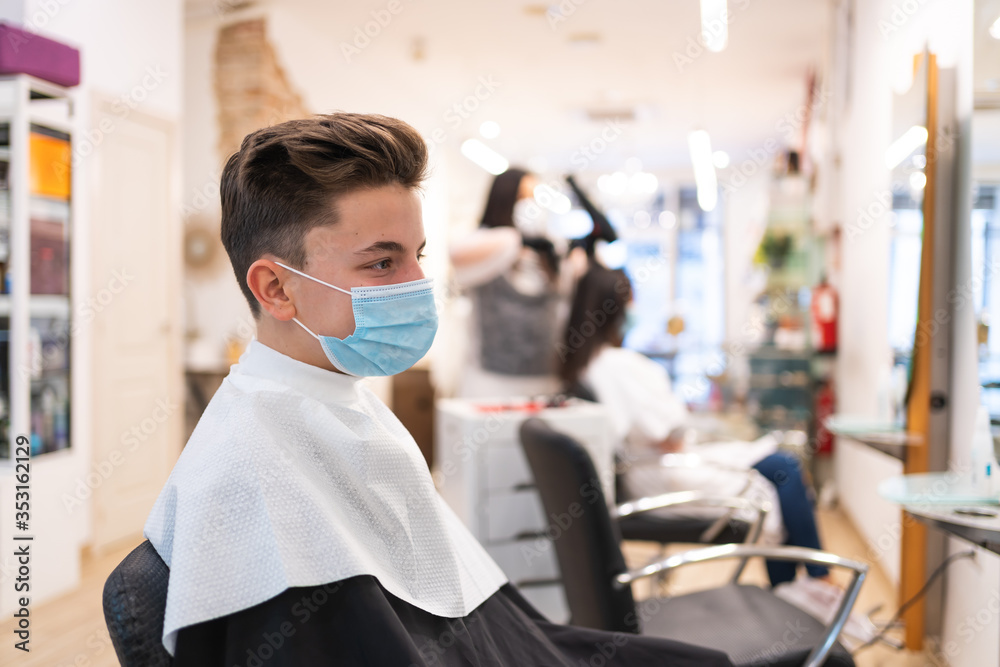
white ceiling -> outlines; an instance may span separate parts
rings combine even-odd
[[[727,150],[737,160],[770,138],[784,140],[781,119],[805,103],[807,70],[821,68],[826,52],[830,12],[828,0],[730,0],[729,46],[722,53],[698,52],[699,10],[698,0],[562,0],[562,6],[576,9],[562,21],[550,24],[542,5],[513,0],[398,0],[401,9],[349,63],[341,48],[373,19],[372,12],[386,9],[389,0],[345,2],[286,0],[266,3],[270,37],[292,81],[311,109],[379,112],[404,118],[426,134],[440,127],[450,147],[476,134],[481,121],[498,121],[503,133],[488,143],[517,163],[542,156],[550,169],[572,168],[574,152],[600,135],[605,123],[588,119],[587,110],[634,110],[637,116],[592,166],[601,169],[619,169],[627,158],[639,157],[647,169],[690,165],[685,135],[695,127],[709,130],[714,148]],[[474,94],[481,77],[501,84],[466,120],[447,113],[453,105]],[[678,66],[674,56],[693,54],[693,62]],[[573,41],[582,37],[598,40],[582,47]],[[413,57],[416,49],[424,51],[421,60]]]

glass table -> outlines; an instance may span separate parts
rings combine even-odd
[[[884,499],[901,504],[905,511],[924,523],[937,529],[966,540],[1000,555],[1000,496],[979,491],[969,473],[943,472],[897,476],[885,480],[879,485],[878,492]]]
[[[906,461],[906,453],[909,447],[923,445],[923,435],[916,433],[912,433],[892,422],[883,421],[870,418],[849,415],[835,414],[828,417],[824,422],[825,427],[834,435],[853,439],[902,461]]]

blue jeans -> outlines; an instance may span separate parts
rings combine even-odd
[[[775,486],[787,536],[784,545],[821,549],[820,542],[813,509],[797,458],[786,453],[778,452],[766,457],[753,466],[757,470]],[[772,586],[794,580],[799,562],[767,560],[766,564],[768,575]],[[826,566],[816,565],[806,565],[807,573],[812,577],[824,577],[830,572]]]

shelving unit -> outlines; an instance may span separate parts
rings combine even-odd
[[[70,253],[74,215],[72,194],[73,98],[70,90],[24,75],[0,76],[0,466],[9,456],[11,439],[17,435],[29,435],[33,457],[70,448],[71,361],[73,324],[70,297]]]
[[[13,553],[13,537],[31,535],[33,544],[31,595],[33,604],[51,599],[77,586],[80,580],[80,550],[91,524],[89,508],[79,503],[69,506],[66,500],[91,491],[85,482],[90,466],[90,438],[80,419],[72,419],[72,403],[86,393],[84,355],[78,352],[79,325],[87,323],[86,303],[80,298],[86,249],[74,240],[82,237],[78,213],[82,171],[72,159],[77,138],[76,91],[21,74],[0,76],[0,505],[6,506],[14,500],[15,470],[10,454],[13,440],[22,435],[31,439],[30,516],[27,527],[15,527],[12,514],[0,515],[0,544],[6,553]],[[12,589],[1,588],[0,614],[10,613],[17,602]],[[0,568],[9,568],[12,562],[0,555]]]

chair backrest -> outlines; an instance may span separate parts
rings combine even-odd
[[[549,535],[553,540],[573,625],[620,632],[638,632],[640,628],[635,613],[635,603],[630,587],[616,587],[614,577],[626,570],[616,524],[612,521],[595,467],[585,448],[569,436],[554,430],[540,418],[529,418],[520,426],[520,437],[549,525]]]
[[[162,644],[162,637],[169,573],[169,569],[148,540],[134,549],[113,571],[106,581],[103,594],[103,603],[105,618],[114,647],[122,667],[164,667],[173,665],[173,660]]]

